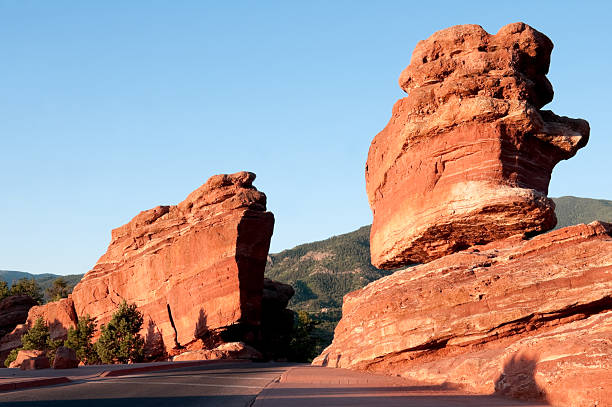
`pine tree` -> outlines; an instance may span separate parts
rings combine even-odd
[[[96,348],[92,342],[92,338],[95,331],[95,322],[91,319],[89,315],[78,317],[78,322],[75,328],[69,328],[66,341],[64,342],[64,346],[71,348],[75,351],[79,360],[85,364],[95,364],[100,363],[100,359],[96,351]]]
[[[53,285],[46,289],[46,294],[50,301],[57,301],[63,298],[67,298],[70,291],[67,283],[65,279],[60,277],[53,281]]]
[[[109,323],[101,327],[101,335],[96,345],[96,349],[100,358],[103,363],[120,363],[137,362],[142,360],[144,355],[144,339],[138,334],[143,324],[143,314],[137,310],[136,304],[129,304],[123,301]]]

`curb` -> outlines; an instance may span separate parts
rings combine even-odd
[[[0,384],[0,392],[12,391],[22,389],[38,387],[60,384],[68,383],[72,381],[66,377],[56,377],[54,378],[48,378],[40,379],[26,380],[8,383]]]
[[[102,372],[98,377],[115,377],[133,374],[136,373],[141,373],[155,371],[179,369],[184,368],[198,366],[221,363],[227,363],[229,360],[200,360],[202,361],[184,362],[174,362],[170,364],[165,364],[148,366],[131,368],[112,370]],[[231,360],[231,362],[252,362],[249,360]]]
[[[287,371],[283,372],[280,376],[274,379],[265,386],[247,406],[250,407],[260,407],[264,406],[266,401],[268,393],[272,393],[271,387],[276,384],[285,381],[286,379],[285,375],[291,370],[295,368],[291,366]]]

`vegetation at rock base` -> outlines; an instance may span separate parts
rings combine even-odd
[[[4,362],[5,367],[7,368],[9,367],[11,363],[15,361],[18,355],[19,350],[21,350],[21,348],[18,348],[11,350]]]
[[[39,317],[31,328],[21,337],[22,347],[12,350],[5,361],[5,366],[7,367],[16,359],[17,355],[20,350],[37,350],[44,351],[51,362],[52,362],[55,355],[55,352],[60,345],[61,347],[61,341],[50,339],[49,327],[43,319]]]
[[[144,339],[138,334],[143,324],[143,315],[137,308],[135,304],[127,304],[124,300],[120,305],[118,309],[113,315],[109,323],[101,326],[101,335],[96,345],[96,350],[100,358],[103,363],[120,363],[137,362],[142,361],[144,354]]]
[[[57,301],[63,298],[67,298],[71,290],[68,286],[67,282],[64,278],[60,277],[56,278],[50,287],[46,288],[45,293],[46,298],[48,298],[48,301]]]
[[[96,324],[88,315],[78,317],[78,322],[75,328],[69,328],[67,338],[64,342],[64,346],[75,350],[78,359],[85,364],[97,364],[101,362],[101,360],[97,352],[96,346],[91,342],[96,328]]]

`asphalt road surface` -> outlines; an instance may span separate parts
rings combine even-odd
[[[206,406],[243,407],[248,406],[265,386],[277,378],[292,365],[288,364],[256,363],[226,363],[228,364],[202,366],[173,370],[152,372],[119,377],[99,378],[74,382],[66,384],[0,393],[0,406],[67,407],[128,406],[132,407],[143,406]]]

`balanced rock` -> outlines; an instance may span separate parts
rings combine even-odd
[[[107,323],[121,302],[135,303],[144,316],[143,334],[147,349],[163,349],[169,353],[173,348],[185,346],[205,336],[219,336],[230,328],[248,335],[249,326],[256,330],[260,326],[263,277],[274,221],[272,213],[266,211],[266,196],[252,185],[255,175],[246,171],[230,175],[215,175],[176,206],[161,206],[142,212],[128,223],[112,231],[112,239],[107,251],[74,289],[72,295],[77,315],[91,315],[99,325]]]
[[[318,365],[384,372],[435,384],[449,383],[480,393],[497,393],[520,398],[544,398],[559,406],[612,406],[612,224],[595,222],[564,228],[529,239],[514,237],[449,255],[425,264],[398,271],[344,297],[342,318],[335,330],[333,342],[313,363]]]
[[[412,263],[422,263],[468,247],[523,233],[534,234],[552,229],[556,223],[554,204],[547,196],[551,172],[558,161],[570,158],[588,142],[589,128],[587,121],[557,116],[541,108],[553,99],[552,87],[546,76],[553,44],[547,37],[524,23],[514,23],[501,28],[496,35],[490,35],[477,25],[456,26],[438,32],[416,46],[409,65],[400,76],[400,87],[409,94],[394,105],[390,122],[372,141],[366,165],[366,188],[373,215],[371,234],[371,258],[376,267],[389,269]]]

